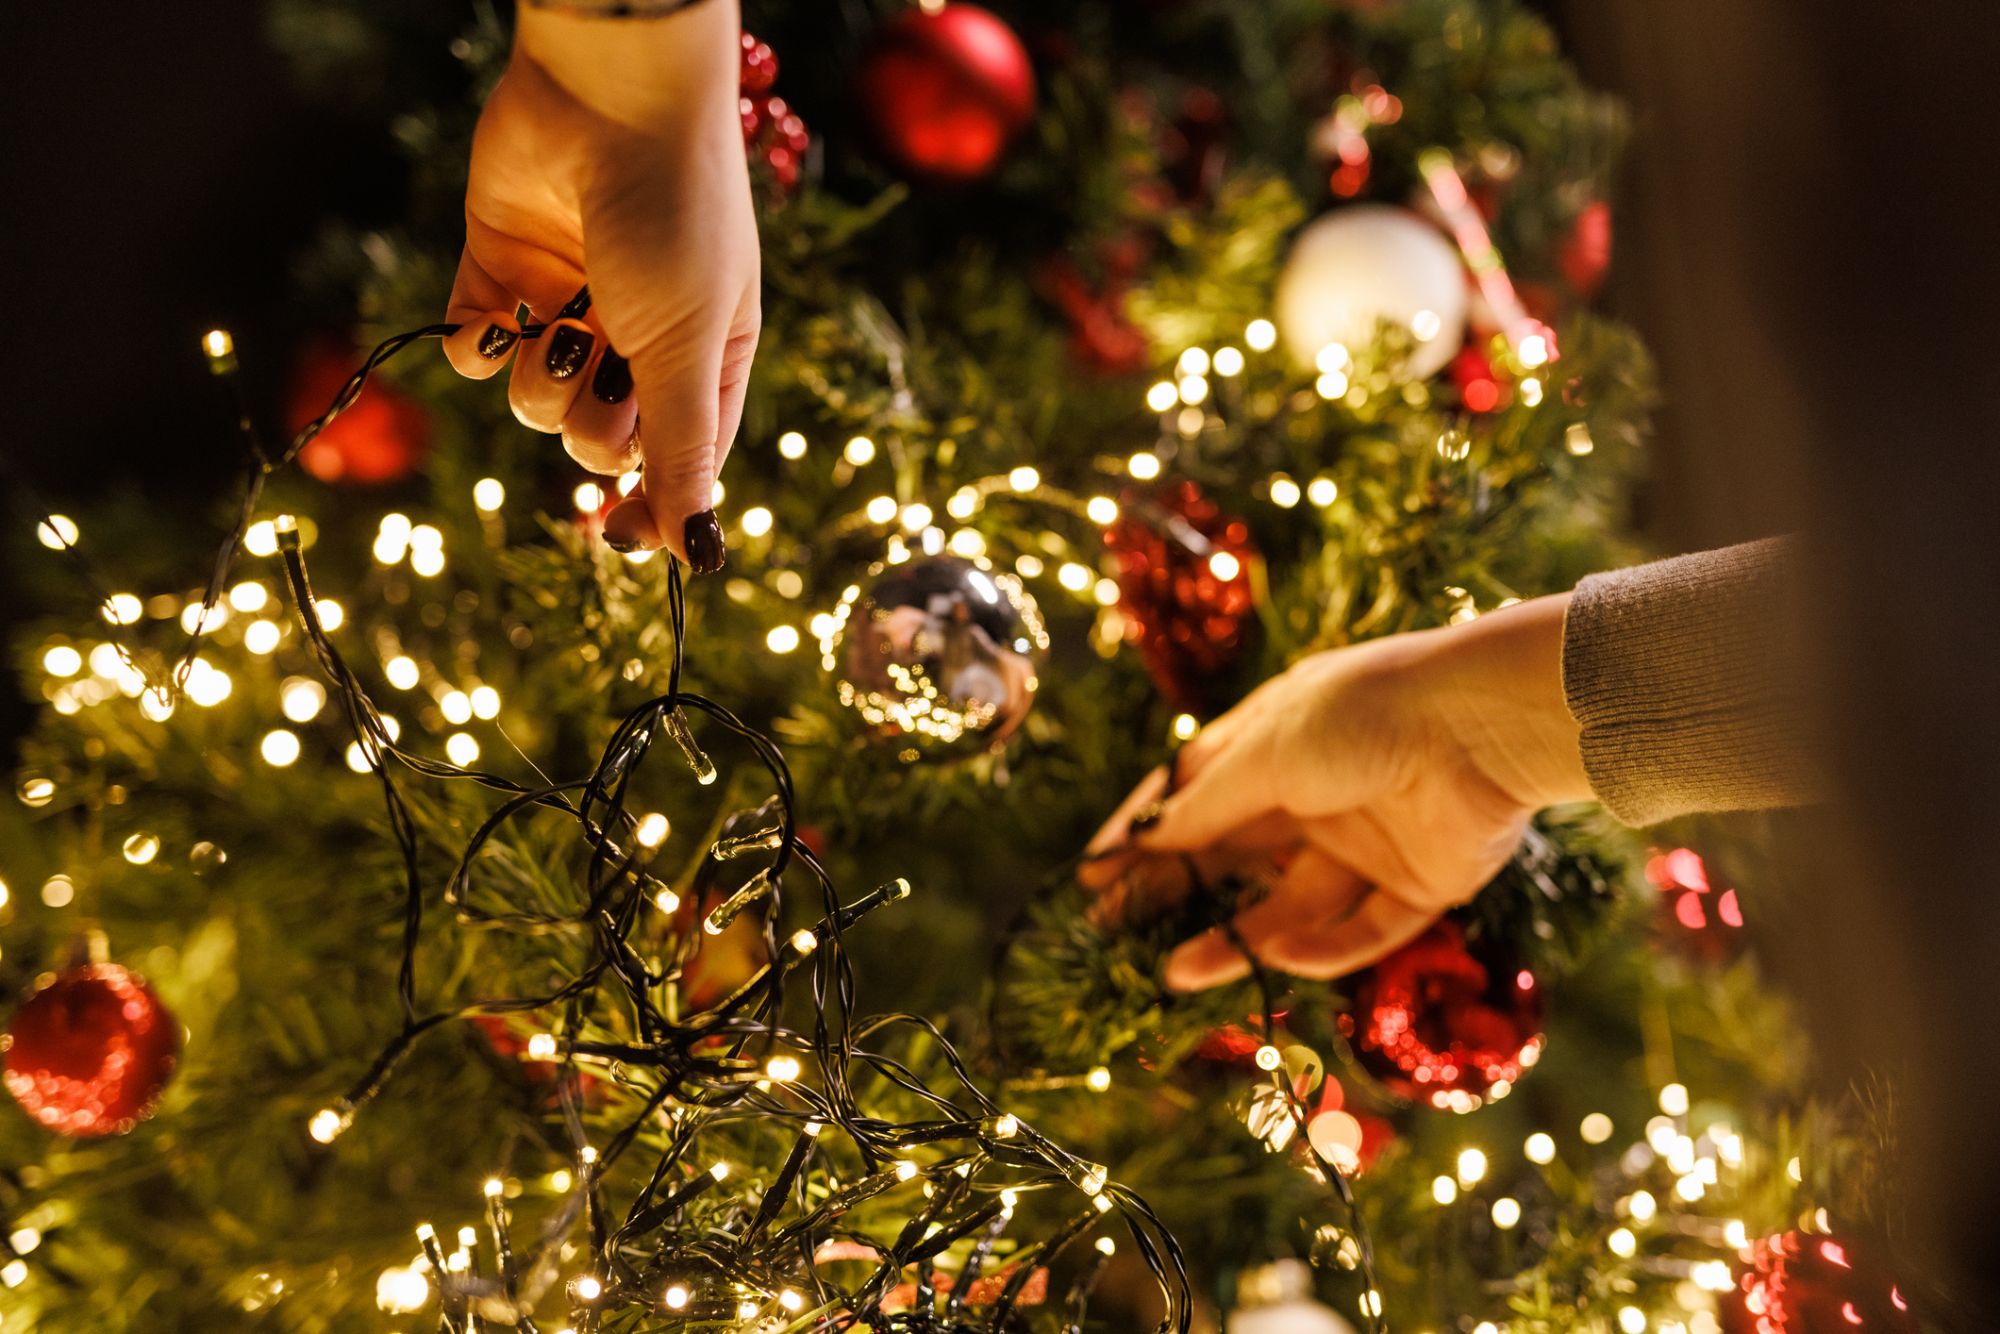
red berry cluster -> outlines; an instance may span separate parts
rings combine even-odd
[[[783,99],[769,93],[778,75],[779,63],[771,46],[745,31],[741,36],[741,61],[739,110],[747,149],[768,166],[781,189],[790,190],[795,186],[810,137],[805,124]]]

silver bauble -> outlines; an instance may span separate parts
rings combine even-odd
[[[1018,727],[1032,706],[1048,636],[1037,604],[1014,575],[993,570],[987,562],[939,554],[875,565],[844,597],[825,622],[821,639],[823,665],[833,673],[840,702],[857,711],[872,731],[885,738],[911,741],[919,754],[957,755],[1000,746]]]

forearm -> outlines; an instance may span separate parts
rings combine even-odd
[[[516,57],[530,59],[571,96],[600,115],[637,130],[652,132],[707,107],[734,118],[739,74],[739,8],[736,0],[700,0],[691,4],[630,6],[631,19],[609,22],[606,16],[622,11],[613,6],[561,4],[524,6],[517,17]]]

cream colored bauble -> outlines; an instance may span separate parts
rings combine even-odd
[[[1312,366],[1322,349],[1335,342],[1357,352],[1372,344],[1381,320],[1409,329],[1415,342],[1407,364],[1412,378],[1427,378],[1445,367],[1461,347],[1468,306],[1466,278],[1457,250],[1436,228],[1410,211],[1382,204],[1361,204],[1339,209],[1311,223],[1296,237],[1277,284],[1274,319],[1291,355],[1303,366]]]
[[[1247,1271],[1238,1283],[1238,1305],[1228,1314],[1223,1334],[1355,1334],[1352,1324],[1331,1308],[1314,1299],[1311,1269],[1301,1260],[1282,1260]]]

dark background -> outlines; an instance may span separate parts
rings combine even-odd
[[[2000,1087],[1991,1029],[2000,1006],[2000,887],[1993,872],[2000,819],[2000,524],[1992,333],[2000,275],[1994,256],[1996,34],[1974,4],[1772,0],[1549,0],[1548,8],[1589,79],[1633,103],[1639,135],[1619,193],[1612,307],[1637,323],[1660,358],[1667,393],[1647,514],[1663,549],[1692,549],[1770,532],[1803,529],[1821,649],[1818,672],[1800,686],[1820,699],[1846,799],[1794,849],[1817,891],[1784,917],[1779,961],[1804,998],[1833,1081],[1868,1068],[1903,1072],[1908,1220],[1918,1252],[1965,1277],[1966,1292],[2000,1285],[2000,1152],[1990,1126]],[[290,301],[289,263],[329,211],[364,225],[399,214],[401,177],[379,121],[346,124],[289,89],[250,0],[215,0],[200,7],[11,5],[0,22],[9,200],[0,228],[13,328],[5,359],[6,456],[65,504],[110,486],[138,491],[161,524],[185,521],[231,472],[237,450],[196,350],[200,332],[223,322],[251,349],[287,348],[307,317]],[[269,402],[283,357],[261,353],[246,366],[253,390]],[[14,689],[0,688],[0,738],[25,718]],[[0,576],[0,620],[26,602],[12,569]],[[438,5],[446,33],[462,14]]]

